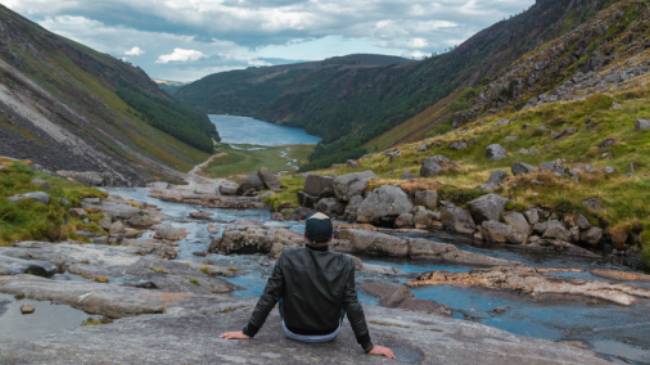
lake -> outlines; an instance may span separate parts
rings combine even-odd
[[[290,145],[301,144],[317,144],[321,138],[309,134],[302,129],[283,126],[248,117],[227,115],[209,115],[209,118],[216,127],[221,137],[223,143],[234,144],[246,144],[268,146]]]

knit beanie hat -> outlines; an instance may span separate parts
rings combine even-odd
[[[308,241],[309,241],[308,246],[319,248],[326,247],[333,236],[333,225],[330,217],[322,213],[317,213],[306,219],[305,231],[305,235]]]

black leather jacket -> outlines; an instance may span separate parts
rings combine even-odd
[[[349,256],[324,250],[305,247],[285,250],[277,262],[269,279],[263,294],[259,300],[248,324],[242,332],[253,338],[263,325],[268,315],[277,302],[281,300],[283,318],[288,328],[294,333],[306,335],[320,335],[334,332],[339,326],[343,313],[347,315],[358,342],[367,353],[373,348],[362,307],[358,300],[355,285],[355,268],[352,260]]]

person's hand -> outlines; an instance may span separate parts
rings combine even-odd
[[[395,354],[394,353],[390,348],[382,346],[376,345],[375,345],[369,353],[370,354],[368,355],[388,357],[387,358],[395,360],[396,358]]]
[[[251,338],[250,337],[246,335],[241,331],[237,331],[235,332],[228,332],[224,333],[219,337],[226,340],[248,340]]]

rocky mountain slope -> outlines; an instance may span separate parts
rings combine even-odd
[[[214,127],[205,116],[181,104],[159,90],[156,84],[140,69],[51,33],[0,5],[0,115],[0,154],[23,159],[30,159],[49,169],[57,170],[100,171],[107,174],[113,183],[136,183],[161,177],[174,178],[179,170],[188,170],[199,161],[205,159],[213,147],[212,139],[219,139]]]
[[[323,137],[325,141],[316,149],[309,167],[320,167],[351,157],[357,157],[370,150],[388,146],[430,132],[433,125],[440,120],[449,122],[449,113],[442,113],[439,106],[432,111],[426,108],[440,102],[448,104],[459,96],[466,97],[473,94],[466,89],[491,83],[509,69],[510,65],[522,56],[549,41],[565,34],[587,21],[613,1],[603,0],[539,1],[527,11],[510,19],[498,23],[476,35],[449,53],[418,62],[400,63],[380,67],[348,68],[334,72],[314,72],[287,85],[276,85],[271,94],[281,96],[270,103],[247,103],[233,112],[261,117],[268,120],[300,126]],[[414,127],[409,126],[408,133],[389,133],[377,138],[386,131],[417,115],[423,111],[441,118],[428,117]],[[258,84],[241,86],[238,96],[259,93],[269,83],[262,76],[274,75],[272,69],[259,69]],[[206,79],[179,90],[178,97],[182,100],[193,102],[194,90],[211,79]],[[194,103],[207,108],[218,103],[219,96],[212,97],[208,95]],[[464,109],[462,103],[453,103],[453,111]]]

